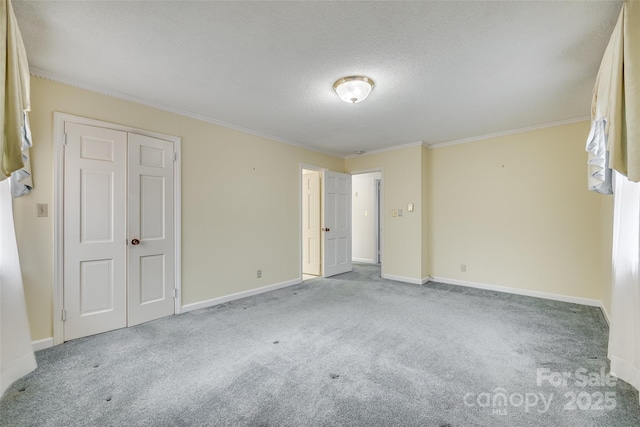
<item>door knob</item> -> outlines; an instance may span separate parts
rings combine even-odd
[[[330,228],[322,228],[322,231],[329,232],[330,230]]]
[[[138,245],[140,244],[140,240],[138,239],[132,239],[131,244],[134,245]]]

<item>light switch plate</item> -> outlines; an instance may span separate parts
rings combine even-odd
[[[397,211],[398,210],[394,209],[392,211],[392,217],[396,217],[397,215]]]
[[[401,216],[399,217],[403,216],[403,211],[402,209],[398,209],[398,216]]]
[[[407,208],[408,212],[413,212],[414,210],[414,204],[410,203]]]

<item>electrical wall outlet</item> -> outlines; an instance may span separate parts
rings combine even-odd
[[[262,270],[257,270],[257,278],[261,278],[262,276]]]
[[[48,217],[48,205],[39,203],[38,205],[37,203],[37,217]]]
[[[466,272],[466,266],[465,264],[461,264],[460,268],[461,272]]]

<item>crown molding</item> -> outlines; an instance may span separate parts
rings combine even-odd
[[[429,147],[426,143],[422,141],[417,141],[419,142],[415,142],[384,148],[366,152],[362,154],[350,154],[344,157],[346,159],[371,155],[394,151],[414,147],[418,146],[422,146]]]
[[[30,67],[30,75],[47,80],[117,99],[141,105],[158,110],[163,111],[209,123],[278,142],[330,156],[340,158],[344,158],[344,154],[328,150],[324,150],[317,147],[278,137],[201,115],[185,110],[168,106],[131,95],[89,84],[77,82],[77,81],[59,76],[49,72],[34,67]]]
[[[590,120],[590,116],[586,116],[506,131],[467,138],[445,142],[431,144],[421,141],[398,145],[366,152],[362,154],[345,154],[335,151],[327,150],[284,138],[278,137],[222,121],[181,109],[172,107],[120,92],[66,78],[35,67],[30,67],[30,74],[39,78],[52,81],[80,89],[148,107],[220,126],[303,149],[338,158],[347,159],[377,154],[419,146],[423,146],[429,149],[433,149],[483,140],[493,138],[575,123]]]
[[[553,122],[522,128],[515,129],[489,134],[473,137],[450,141],[441,143],[427,144],[426,145],[429,149],[433,149],[483,140],[504,136],[528,132],[548,128],[571,124],[579,122],[591,120],[591,116],[583,116],[581,117]]]

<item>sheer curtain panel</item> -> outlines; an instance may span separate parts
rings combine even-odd
[[[35,369],[36,364],[32,346],[23,288],[13,217],[11,188],[9,180],[0,181],[0,395],[15,381]]]
[[[3,130],[0,134],[0,396],[16,380],[35,369],[36,365],[32,346],[16,239],[13,214],[12,181],[15,192],[24,195],[31,189],[30,171],[25,169],[25,151],[31,143],[26,113],[29,109],[29,68],[27,62],[26,53],[10,0],[0,0],[0,32],[3,36],[0,45],[2,56],[0,63],[0,73],[3,83],[0,87],[0,118]]]
[[[638,268],[640,260],[640,183],[631,182],[621,174],[614,172],[614,219],[612,308],[609,341],[609,358],[611,362],[611,373],[640,390],[640,281]]]

